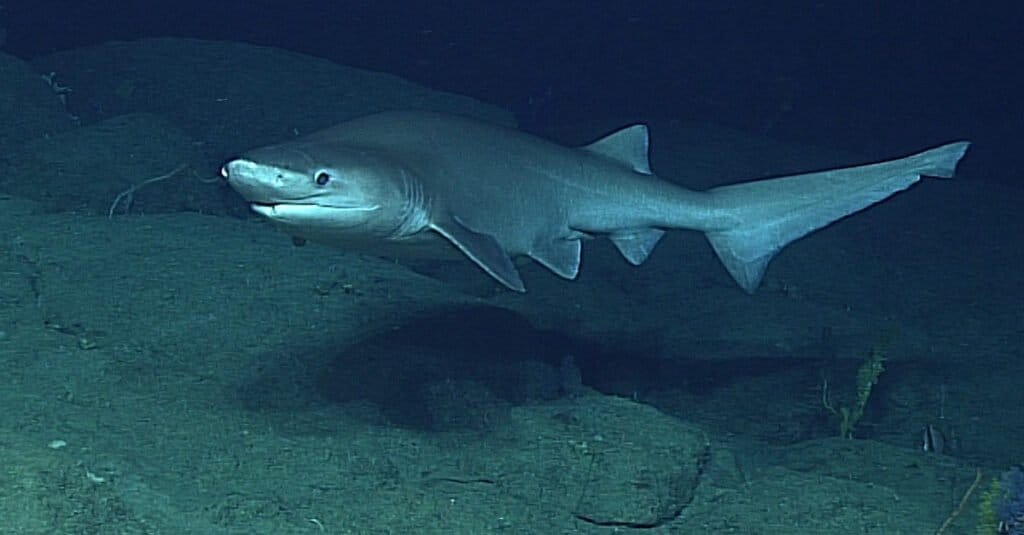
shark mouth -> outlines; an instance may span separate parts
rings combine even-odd
[[[307,217],[320,215],[327,216],[341,212],[353,213],[358,212],[371,212],[379,209],[380,205],[326,205],[310,203],[250,203],[251,210],[265,217],[274,218],[293,216],[303,216]]]

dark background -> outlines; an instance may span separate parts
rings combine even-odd
[[[1022,59],[1024,52],[1024,2],[914,1],[666,1],[644,2],[555,1],[399,2],[284,0],[151,1],[131,0],[5,2],[0,16],[7,33],[4,51],[27,59],[62,49],[149,36],[184,36],[268,44],[326,58],[338,63],[393,73],[434,88],[459,92],[515,110],[525,129],[542,131],[547,125],[613,117],[625,122],[653,118],[713,121],[776,137],[853,150],[872,157],[893,156],[949,140],[967,138],[977,143],[964,167],[971,176],[1021,185],[1018,136],[1024,123]]]

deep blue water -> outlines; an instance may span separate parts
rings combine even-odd
[[[330,59],[338,63],[393,73],[431,87],[461,93],[516,110],[525,129],[541,129],[548,124],[607,116],[639,121],[653,115],[701,119],[769,132],[775,136],[854,150],[869,156],[888,156],[894,150],[965,137],[977,142],[967,168],[984,168],[986,179],[1017,183],[1017,140],[1024,118],[1020,28],[1024,27],[1024,4],[1017,2],[922,1],[890,2],[707,1],[661,2],[332,1],[228,0],[215,2],[93,1],[5,1],[2,13],[7,32],[6,51],[24,58],[94,43],[151,36],[186,36],[267,44]]]

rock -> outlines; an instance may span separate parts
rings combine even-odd
[[[70,130],[74,127],[74,121],[63,105],[61,100],[41,74],[32,68],[28,63],[9,55],[0,53],[0,119],[0,150],[5,155],[26,140],[56,134]],[[62,84],[64,80],[53,80]]]
[[[583,522],[608,526],[653,527],[668,523],[679,515],[692,500],[712,453],[708,438],[702,430],[664,414],[649,406],[618,398],[591,394],[580,398],[512,408],[502,427],[479,445],[483,449],[478,456],[465,451],[461,456],[467,463],[489,465],[472,467],[473,473],[506,474],[503,486],[535,507],[539,501],[555,515],[571,514]]]
[[[46,212],[75,211],[107,216],[117,198],[116,213],[135,212],[202,211],[215,210],[219,202],[214,188],[197,180],[197,169],[203,169],[203,159],[184,132],[169,121],[153,114],[135,113],[116,117],[49,137],[35,139],[24,144],[14,153],[0,178],[0,189],[16,196],[37,201]],[[163,175],[183,165],[183,169],[174,176],[131,190],[149,179]]]
[[[69,107],[86,124],[126,113],[149,112],[159,114],[181,126],[213,160],[219,161],[238,152],[316,130],[361,115],[388,109],[403,108],[456,112],[506,124],[514,123],[510,113],[463,96],[434,91],[392,75],[338,65],[322,59],[283,50],[240,43],[165,38],[113,43],[61,52],[34,60],[38,69],[57,72],[60,79],[76,89],[69,99]]]

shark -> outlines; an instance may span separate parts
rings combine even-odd
[[[742,289],[752,294],[761,282],[770,261],[785,245],[906,189],[925,177],[952,177],[970,142],[953,142],[901,158],[858,166],[741,182],[697,192],[655,176],[649,166],[649,133],[645,124],[630,125],[582,147],[567,147],[515,129],[452,114],[421,111],[387,111],[357,118],[302,137],[246,152],[223,165],[221,175],[249,204],[252,209],[301,243],[309,240],[385,256],[463,256],[510,290],[526,291],[515,260],[526,256],[567,280],[578,277],[582,245],[588,238],[606,236],[631,265],[643,264],[667,230],[682,229],[702,232],[729,274]]]

